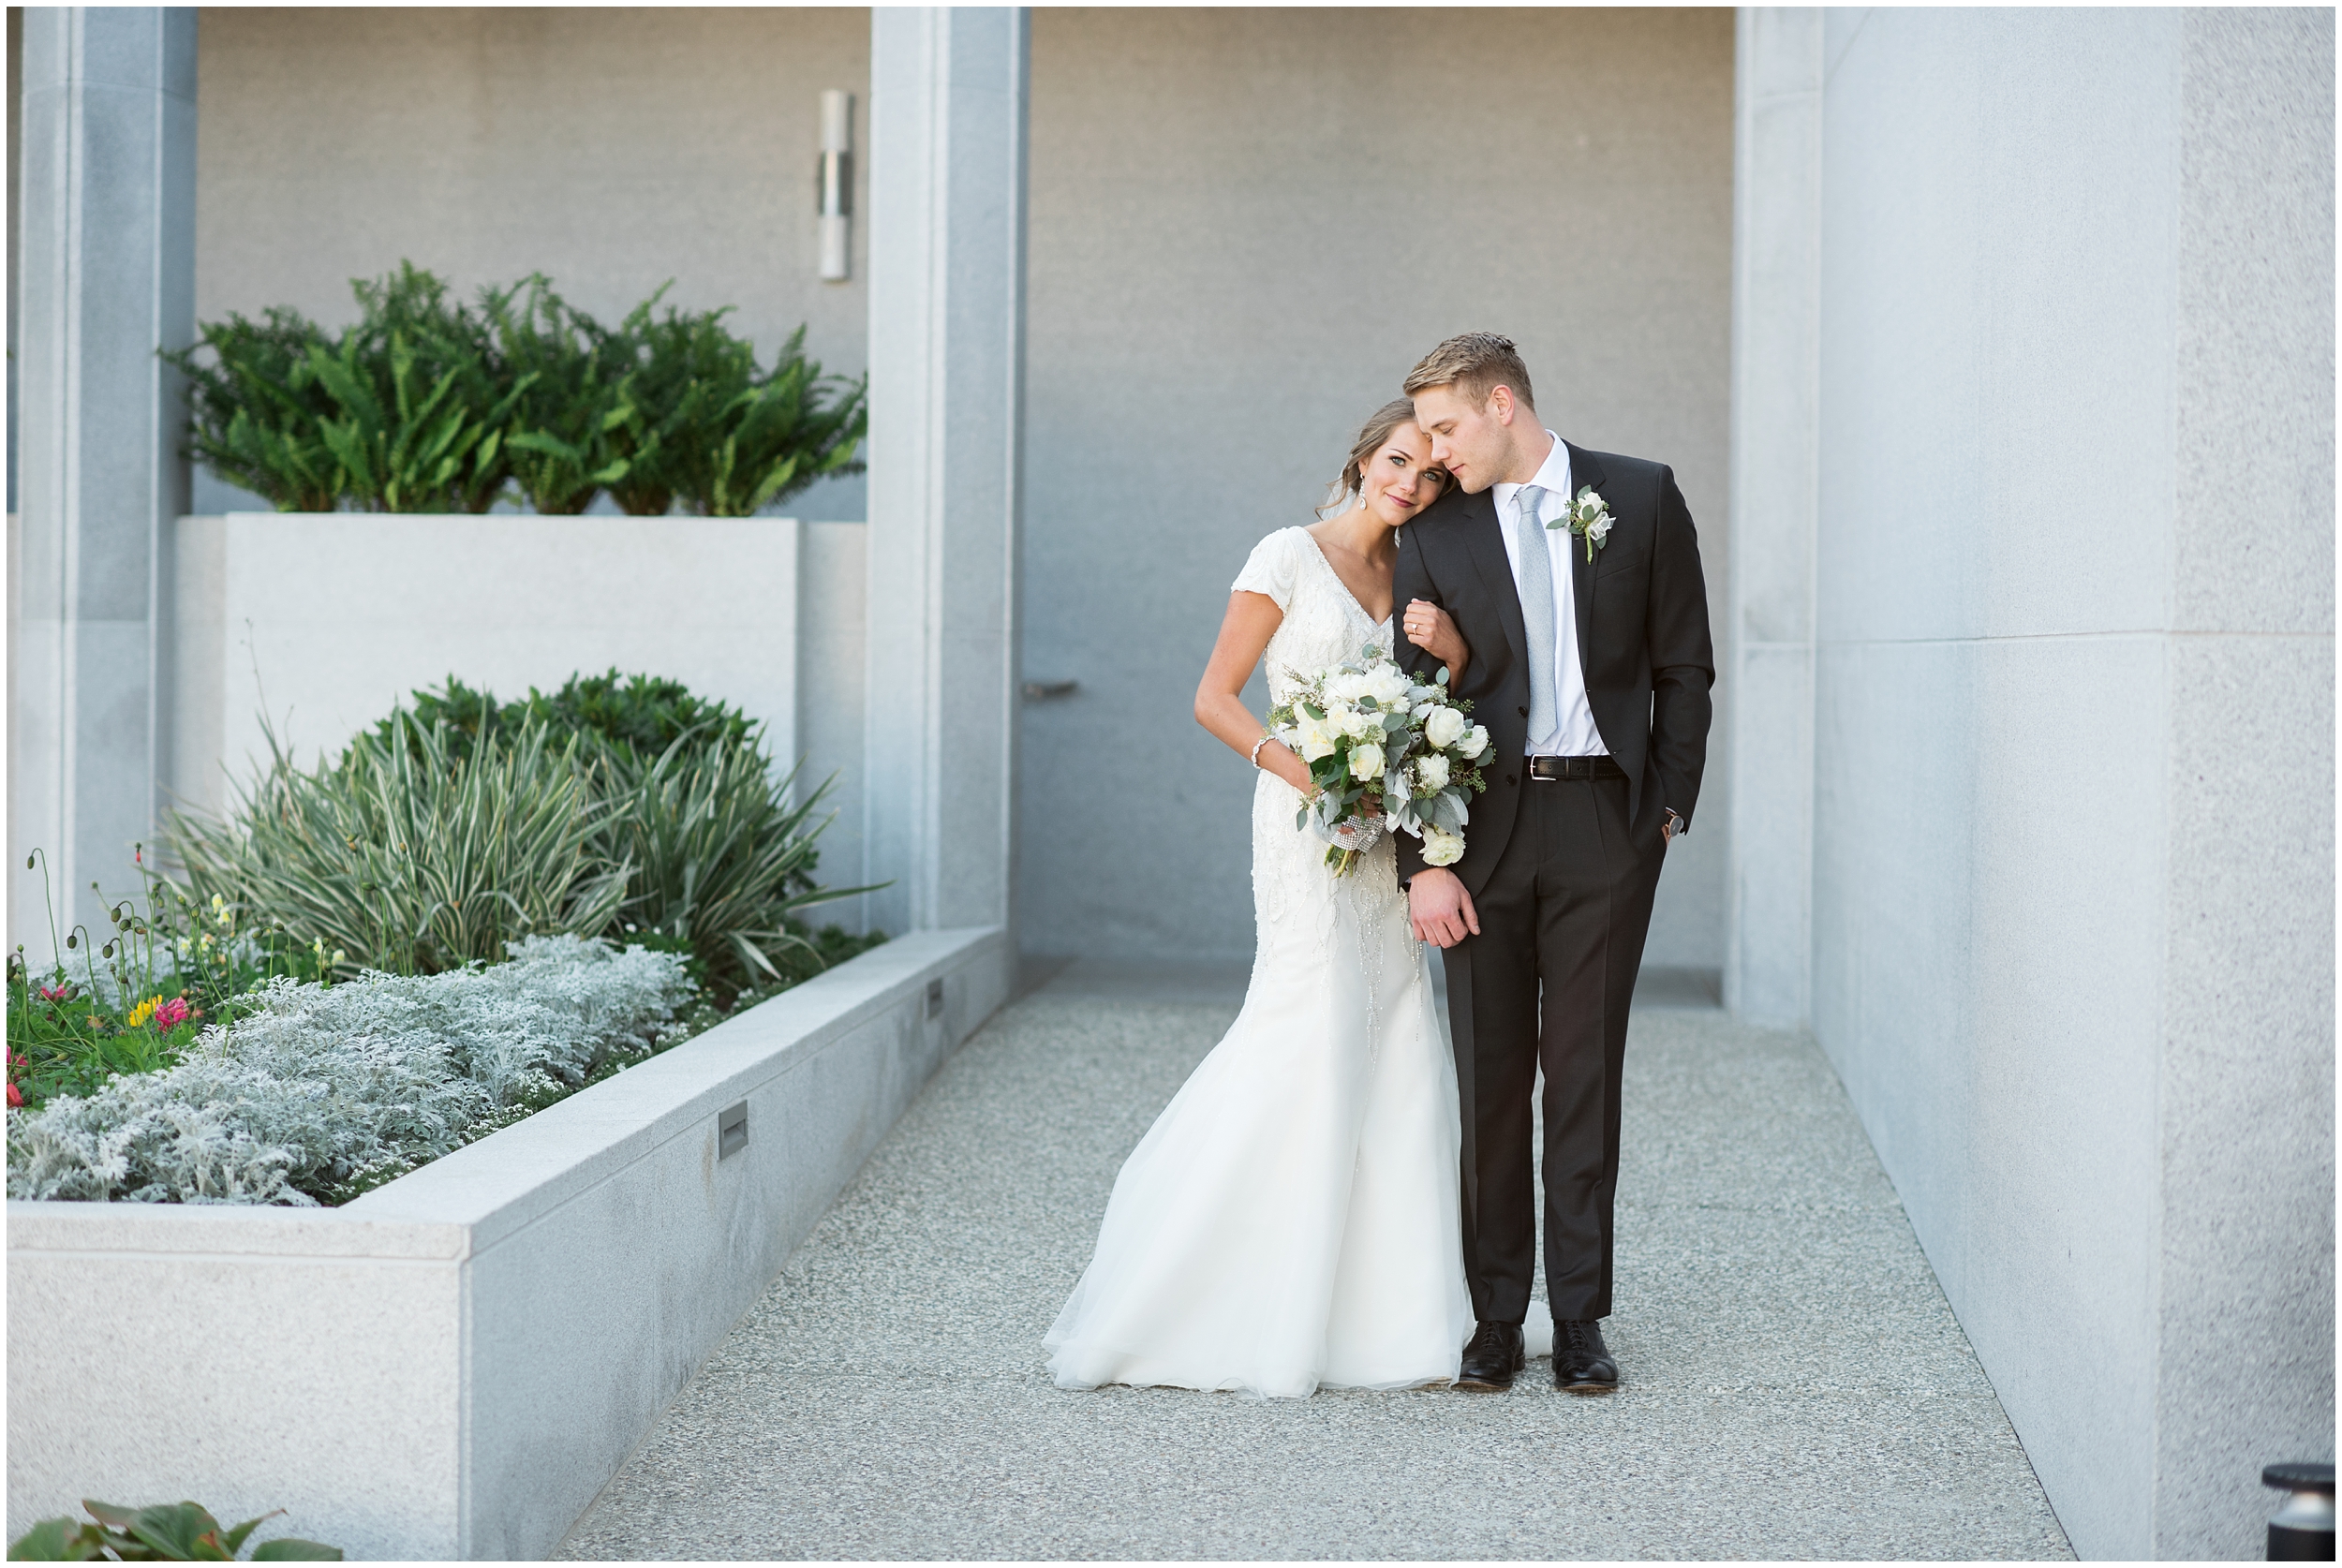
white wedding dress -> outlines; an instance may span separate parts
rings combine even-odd
[[[1438,1029],[1425,954],[1411,934],[1387,838],[1339,879],[1324,863],[1325,843],[1295,826],[1299,792],[1265,770],[1257,780],[1252,822],[1257,953],[1244,1005],[1232,1028],[1166,1107],[1119,1174],[1091,1261],[1045,1340],[1059,1385],[1155,1384],[1298,1398],[1324,1386],[1401,1388],[1452,1380],[1475,1324],[1460,1259],[1458,1088],[1452,1059]],[[1390,644],[1391,622],[1373,623],[1301,527],[1262,540],[1233,586],[1271,597],[1285,614],[1264,656],[1273,702],[1283,702],[1298,679]]]

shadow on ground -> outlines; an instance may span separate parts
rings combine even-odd
[[[1258,1558],[1374,1559],[2068,1558],[2068,1546],[1833,1076],[1809,1040],[1732,1025],[1696,984],[1653,987],[1630,1034],[1617,1260],[1619,1312],[1606,1326],[1626,1385],[1607,1400],[1556,1394],[1540,1361],[1511,1394],[1326,1392],[1297,1402],[1163,1390],[1058,1391],[1045,1377],[1039,1339],[1081,1270],[1119,1161],[1236,1014],[1244,972],[1076,966],[1050,973],[981,1031],[945,1068],[573,1532],[561,1555],[583,1559]]]

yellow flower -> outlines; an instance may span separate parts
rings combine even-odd
[[[133,1008],[125,1020],[125,1027],[132,1028],[142,1027],[150,1020],[162,999],[159,995],[142,1001]]]

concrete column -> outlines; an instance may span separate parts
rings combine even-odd
[[[2164,894],[2157,1146],[2152,1555],[2165,1560],[2258,1557],[2270,1495],[2257,1484],[2260,1466],[2291,1454],[2329,1459],[2335,1441],[2335,35],[2333,10],[2190,7],[2180,13],[2173,491],[2160,868]]]
[[[24,11],[21,131],[21,255],[15,259],[20,362],[21,624],[10,664],[10,941],[43,958],[50,941],[38,875],[23,868],[32,848],[47,851],[59,922],[106,930],[93,879],[116,895],[133,891],[132,843],[152,838],[170,751],[165,672],[169,632],[160,567],[167,527],[188,503],[179,385],[156,354],[193,337],[197,12],[192,8],[39,7]]]
[[[1028,23],[1022,8],[877,8],[872,19],[869,209],[870,381],[865,880],[893,884],[870,899],[871,925],[884,931],[1010,924],[1015,732],[1017,549],[1022,472]]]
[[[1815,548],[1817,493],[1823,24],[1819,7],[1742,7],[1737,14],[1729,608],[1724,633],[1731,717],[1727,904],[1724,990],[1727,1006],[1749,1021],[1778,1027],[1800,1027],[1810,1019],[1815,693]]]

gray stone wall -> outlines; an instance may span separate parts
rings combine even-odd
[[[1028,951],[1108,956],[1248,957],[1253,948],[1248,768],[1190,718],[1192,697],[1240,564],[1261,536],[1310,519],[1358,427],[1430,346],[1455,331],[1494,327],[1520,342],[1547,422],[1574,441],[1672,462],[1698,525],[1713,604],[1723,607],[1732,83],[1732,19],[1724,10],[1040,9],[1033,13],[1024,671],[1027,681],[1078,680],[1075,694],[1025,707],[1019,911]],[[1720,957],[1726,769],[1713,755],[1697,831],[1669,859],[1648,954],[1651,963],[1714,968]],[[1515,136],[1493,138],[1474,118],[1501,91]]]
[[[1795,571],[1734,603],[1737,669],[1811,650],[1811,945],[1802,954],[1758,928],[1734,934],[1735,998],[1764,1012],[1801,993],[2069,1535],[2084,1557],[2258,1556],[2261,1463],[2333,1453],[2333,39],[2331,12],[1872,11],[1755,15],[1805,68],[1743,77],[1743,353],[1812,301],[1816,396],[1804,415],[1792,363],[1771,388],[1743,383],[1735,508],[1794,560],[1801,504],[1811,534],[1810,632],[1800,631]],[[1755,841],[1736,846],[1736,872],[1792,915],[1797,902]],[[1798,806],[1797,745],[1779,744],[1761,784],[1786,821]],[[1811,211],[1808,274],[1795,267],[1797,212]],[[1772,672],[1787,725],[1795,673]]]

